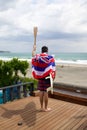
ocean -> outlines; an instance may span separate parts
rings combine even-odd
[[[54,52],[50,54],[53,55],[57,64],[60,63],[61,63],[64,64],[62,63],[67,64],[78,64],[87,65],[87,53],[60,53],[56,52],[54,53]],[[16,58],[23,60],[31,60],[31,56],[32,58],[31,53],[20,53],[6,52],[0,52],[0,60],[6,60],[4,61],[9,60],[10,60],[15,57]]]

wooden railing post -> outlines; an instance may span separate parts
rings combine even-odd
[[[23,87],[24,97],[27,97],[27,94],[26,85],[23,85]]]
[[[32,82],[29,88],[30,88],[30,96],[33,96],[34,87],[34,83]]]
[[[21,97],[21,91],[20,90],[21,86],[18,86],[17,88],[18,92],[18,95],[17,95],[20,100]]]
[[[12,102],[14,98],[13,88],[10,88],[10,92],[11,100]]]

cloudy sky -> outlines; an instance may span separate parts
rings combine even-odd
[[[37,51],[39,51],[41,46],[46,45],[48,46],[51,52],[87,52],[87,0],[0,0],[0,50],[15,52],[31,52],[33,44],[33,38],[34,40],[33,33],[33,27],[36,26],[38,27],[37,42]]]

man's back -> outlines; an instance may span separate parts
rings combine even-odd
[[[34,78],[39,79],[44,78],[50,74],[50,73],[55,72],[55,61],[53,57],[54,56],[49,55],[46,53],[40,53],[42,54],[37,54],[36,56],[32,58],[32,73]],[[55,77],[55,74],[54,75]]]

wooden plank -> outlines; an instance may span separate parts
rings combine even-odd
[[[61,129],[62,130],[62,127],[65,127],[68,123],[69,121],[70,123],[70,119],[73,119],[71,118],[77,114],[77,113],[76,109],[74,107],[70,108],[70,110],[63,113],[65,114],[62,114],[62,117],[59,117],[58,123],[58,127],[57,125],[53,128],[57,129]],[[67,130],[68,130],[68,129],[67,128]]]
[[[86,130],[87,128],[87,119],[85,118],[81,119],[72,129],[73,130],[84,130],[85,129]],[[78,128],[78,126],[79,126],[79,127]]]
[[[54,92],[56,92],[61,93],[65,95],[69,95],[76,98],[76,97],[79,98],[83,99],[87,101],[87,94],[83,94],[79,92],[74,92],[65,90],[55,89],[54,88]]]
[[[69,130],[69,129],[76,130],[83,130],[80,128],[86,129],[87,125],[87,107],[85,106],[80,105],[72,103],[59,100],[55,99],[49,98],[49,105],[52,109],[52,111],[48,112],[39,112],[39,110],[40,106],[38,97],[30,97],[32,96],[22,99],[16,100],[12,102],[0,105],[0,130],[36,130],[66,130],[64,129]],[[22,125],[18,125],[18,122],[22,122]]]
[[[80,109],[80,111],[76,112],[76,116],[75,113],[68,121],[67,120],[65,124],[64,124],[59,128],[62,130],[66,130],[64,129],[70,130],[76,126],[78,124],[79,126],[79,122],[83,119],[79,118],[76,117],[79,115],[80,112],[80,115],[84,114],[83,111],[84,113],[83,109]],[[85,112],[85,114],[86,114],[86,113]],[[74,130],[75,130],[75,129],[74,128]]]
[[[81,123],[79,127],[78,126],[77,130],[87,130],[87,118],[86,121],[82,122]]]
[[[63,90],[60,92],[61,91],[57,92],[59,91],[55,91],[54,90],[53,95],[49,93],[49,96],[53,98],[64,100],[70,102],[76,103],[87,106],[87,97],[86,99],[87,95],[85,98],[85,94],[82,98],[79,94],[79,97],[74,95],[73,96],[73,92],[72,94],[66,93],[64,92],[63,94]]]
[[[46,113],[45,117],[44,116],[38,120],[38,123],[39,125],[37,125],[37,129],[41,129],[44,126],[44,129],[49,128],[50,125],[53,125],[56,120],[58,115],[58,108],[57,107],[53,110],[52,111],[54,112],[50,113],[50,116],[49,113]],[[63,111],[65,107],[65,105],[63,107],[60,107],[59,112],[60,115],[62,115]],[[47,122],[49,122],[49,124]],[[56,115],[54,116],[54,115]],[[48,115],[49,115],[49,116]],[[52,120],[53,120],[53,121]],[[52,122],[51,121],[52,121]]]

